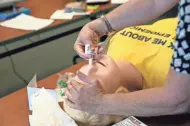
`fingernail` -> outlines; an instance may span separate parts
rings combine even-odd
[[[69,83],[68,88],[72,88],[72,85],[70,84]]]
[[[72,84],[71,80],[68,84],[68,86],[71,86]]]

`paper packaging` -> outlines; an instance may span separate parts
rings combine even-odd
[[[109,0],[86,0],[87,5],[88,4],[99,3],[109,2]]]
[[[40,90],[42,88],[37,88],[37,78],[36,80],[37,74],[34,75],[34,76],[27,86],[27,94],[28,96],[29,110],[31,110],[32,112],[33,108],[32,110],[32,105],[31,96],[36,92]],[[52,89],[47,89],[47,92],[51,94],[51,95],[56,101],[57,103],[58,101],[58,97],[56,91]]]
[[[35,74],[27,86],[28,87],[33,87],[37,88],[37,74]]]
[[[53,19],[72,19],[74,15],[72,14],[74,13],[65,13],[64,10],[56,10],[51,16],[50,18]]]
[[[131,116],[127,118],[111,126],[147,126],[147,125],[143,123],[139,120],[133,116]]]
[[[111,0],[111,3],[114,4],[122,4],[128,1],[129,0]]]
[[[72,16],[79,16],[82,15],[80,16],[84,15],[88,15],[91,13],[87,12],[73,12],[75,11],[71,12],[65,12],[65,10],[57,10],[51,15],[50,19],[61,19],[70,20],[74,17]]]
[[[39,88],[27,87],[28,98],[29,106],[29,110],[31,110],[32,112],[33,108],[32,105],[31,96],[36,92],[40,90],[42,88]],[[56,100],[57,103],[58,101],[58,99],[56,91],[51,89],[46,89],[48,93],[50,93],[52,97]]]
[[[43,28],[53,23],[54,20],[46,19],[37,18],[35,17],[24,14],[20,14],[20,15],[16,17],[9,20],[5,21],[0,24],[2,26],[12,28],[24,30],[38,30]]]
[[[77,126],[77,125],[73,119],[63,111],[53,97],[43,88],[33,94],[31,98],[32,102],[33,110],[32,115],[29,115],[29,121],[31,126]]]
[[[31,81],[29,83],[27,87],[28,96],[29,106],[30,110],[32,110],[32,115],[29,115],[29,120],[30,126],[77,126],[73,119],[63,111],[60,107],[58,103],[56,91],[54,90],[41,88],[37,88],[37,80],[36,78],[37,74],[35,74]]]

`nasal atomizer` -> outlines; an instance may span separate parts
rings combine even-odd
[[[88,64],[91,65],[93,64],[93,58],[95,54],[93,50],[91,48],[90,44],[85,44],[85,54],[87,54],[91,56],[88,60]]]

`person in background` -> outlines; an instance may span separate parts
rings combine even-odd
[[[190,0],[134,0],[130,0],[106,15],[85,25],[79,34],[79,35],[74,46],[74,48],[80,56],[87,60],[90,56],[84,53],[84,44],[90,44],[94,46],[97,46],[99,50],[98,55],[100,55],[104,52],[101,44],[97,44],[95,43],[98,38],[109,33],[113,31],[118,31],[126,27],[139,25],[151,20],[159,16],[167,11],[179,3],[178,25],[177,30],[176,38],[174,46],[174,53],[172,58],[171,65],[164,87],[158,87],[147,89],[142,90],[129,93],[111,94],[104,94],[99,86],[99,81],[94,81],[90,82],[88,86],[85,86],[85,88],[78,86],[77,82],[71,82],[69,87],[67,91],[71,97],[67,99],[67,103],[70,107],[81,110],[91,113],[100,114],[108,114],[130,116],[130,115],[137,116],[147,116],[170,115],[184,113],[189,111],[190,99],[190,91],[189,93],[190,85],[190,31]]]

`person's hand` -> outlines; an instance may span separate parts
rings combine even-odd
[[[80,32],[78,37],[74,45],[74,49],[78,54],[81,57],[85,59],[89,59],[90,57],[90,55],[85,54],[85,44],[90,44],[94,49],[95,47],[95,51],[97,55],[97,56],[103,54],[105,50],[103,44],[101,43],[98,44],[99,38],[102,36],[107,34],[107,28],[102,20],[98,19],[96,20],[95,20],[85,25]]]
[[[100,103],[104,94],[103,93],[100,86],[99,81],[95,80],[96,81],[89,81],[86,75],[79,73],[78,76],[80,79],[84,79],[87,82],[89,82],[89,85],[87,85],[83,86],[75,81],[72,81],[68,86],[65,93],[66,97],[65,101],[68,106],[72,108],[80,110],[91,113],[96,113],[96,110]]]

